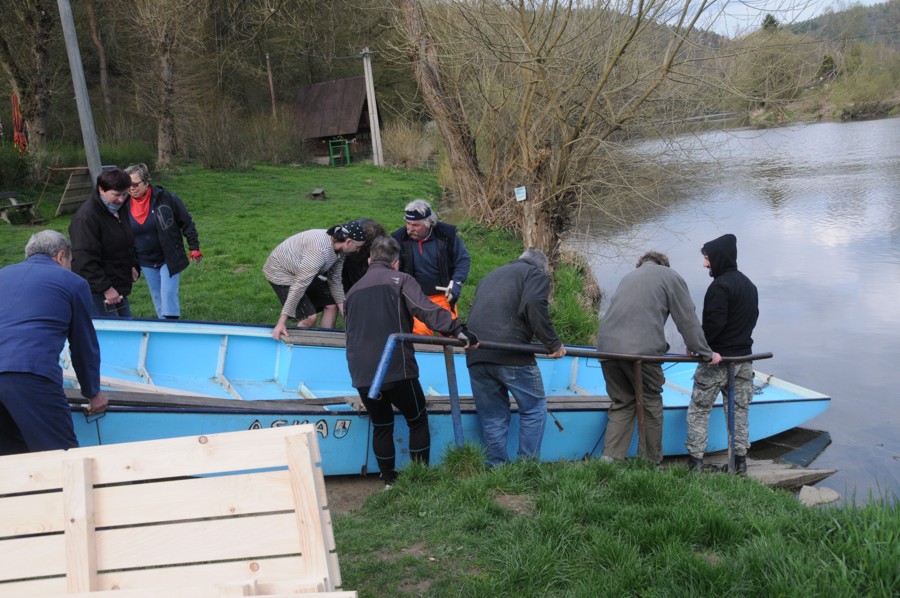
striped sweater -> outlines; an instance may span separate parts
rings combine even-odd
[[[290,287],[287,299],[280,314],[292,317],[300,300],[315,277],[320,274],[327,276],[330,292],[336,304],[344,303],[344,294],[341,277],[344,258],[344,254],[335,252],[331,238],[324,229],[312,229],[291,236],[276,247],[269,256],[263,268],[266,279],[272,284]]]

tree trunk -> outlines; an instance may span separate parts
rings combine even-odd
[[[98,53],[98,59],[101,90],[103,98],[105,114],[108,126],[112,118],[112,105],[108,81],[108,63],[105,48],[101,40],[95,14],[93,0],[86,0],[85,7],[89,23],[92,42]]]
[[[455,179],[455,183],[464,207],[468,209],[485,202],[485,187],[484,176],[479,167],[475,141],[463,116],[464,112],[455,94],[446,89],[442,80],[438,54],[433,40],[427,30],[421,5],[419,0],[399,0],[410,40],[409,58],[413,65],[415,76],[427,107],[440,131],[448,153],[448,157]]]
[[[159,48],[159,62],[161,87],[159,100],[160,104],[158,127],[158,146],[157,167],[165,167],[170,165],[176,149],[175,134],[175,123],[174,106],[175,100],[174,67],[173,61],[175,44],[171,34],[166,34]]]

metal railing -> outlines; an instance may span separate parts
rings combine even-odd
[[[455,338],[416,335],[408,333],[395,333],[388,337],[368,393],[369,400],[378,397],[394,351],[398,343],[412,343],[443,346],[455,443],[461,447],[464,442],[457,379],[452,347],[464,347],[466,343]],[[642,367],[643,363],[703,362],[702,358],[690,355],[641,355],[603,352],[592,349],[566,346],[566,356],[592,358],[600,360],[632,361],[634,369],[635,402],[639,438],[643,438],[645,430],[642,389]],[[727,397],[728,459],[730,472],[734,472],[734,406],[735,364],[772,358],[772,352],[766,352],[737,357],[722,357],[722,363],[728,366]],[[480,341],[478,347],[484,349],[544,355],[551,353],[545,346],[538,344],[521,344]]]

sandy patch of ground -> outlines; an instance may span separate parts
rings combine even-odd
[[[328,499],[329,510],[334,514],[341,514],[360,509],[365,500],[373,494],[383,491],[384,484],[377,475],[362,476],[358,475],[348,475],[344,476],[329,476],[325,478],[326,491]]]

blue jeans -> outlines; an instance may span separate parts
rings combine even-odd
[[[485,444],[489,465],[498,465],[508,462],[507,448],[510,417],[509,394],[513,394],[520,416],[518,458],[539,458],[547,411],[542,379],[537,365],[517,366],[488,363],[477,363],[469,367],[471,385]]]
[[[117,304],[105,304],[103,293],[92,293],[93,309],[92,317],[115,318],[131,318],[132,315],[127,297],[123,297],[122,301]]]
[[[179,290],[180,273],[170,276],[167,265],[163,264],[160,268],[156,268],[145,266],[141,266],[141,272],[147,283],[152,301],[159,319],[169,316],[180,317]]]

